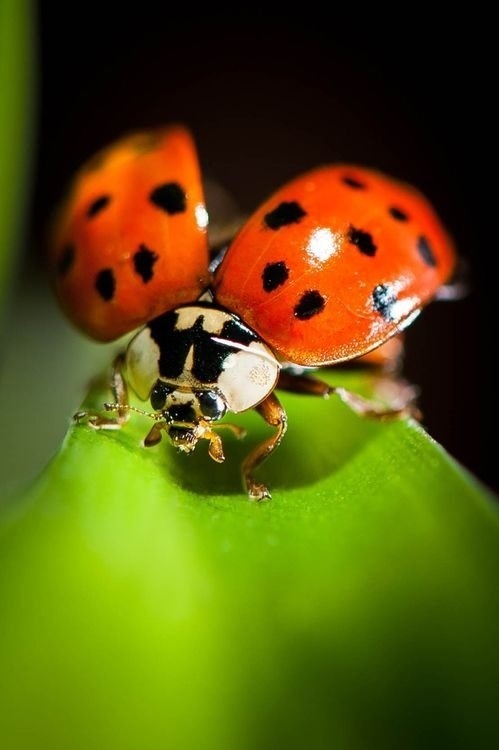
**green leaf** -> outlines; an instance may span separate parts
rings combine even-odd
[[[496,500],[413,421],[377,422],[356,417],[340,401],[282,394],[291,425],[282,445],[258,472],[272,487],[273,500],[262,504],[249,503],[241,488],[238,464],[250,446],[269,432],[256,414],[241,415],[249,434],[243,442],[225,437],[226,463],[215,465],[200,445],[192,456],[178,455],[166,443],[146,450],[139,445],[150,424],[138,415],[121,431],[97,433],[84,425],[72,427],[61,449],[30,491],[4,508],[0,547],[0,747],[10,750],[40,748],[142,748],[346,748],[477,748],[497,746],[499,528]],[[345,373],[330,380],[369,393],[369,377]],[[88,402],[96,405],[110,397],[96,387]]]
[[[28,174],[31,161],[34,129],[34,56],[33,9],[30,0],[1,0],[0,5],[0,205],[0,301],[4,298],[15,264],[15,258],[20,246],[23,225],[22,219],[28,200]]]

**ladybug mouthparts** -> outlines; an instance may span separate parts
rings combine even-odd
[[[199,439],[201,436],[197,433],[195,427],[190,427],[171,425],[167,430],[168,435],[172,444],[179,452],[186,453],[191,453],[195,448]]]
[[[210,439],[212,432],[212,423],[222,418],[227,410],[227,406],[222,397],[214,390],[207,389],[203,390],[186,388],[182,390],[168,384],[158,381],[153,391],[152,403],[156,401],[159,394],[164,402],[162,407],[159,411],[162,427],[169,437],[172,444],[179,452],[190,453],[194,450],[199,439],[204,437]]]
[[[145,442],[146,446],[154,445],[161,440],[161,431],[165,430],[173,446],[180,452],[188,454],[193,452],[199,440],[203,439],[208,441],[208,453],[213,460],[221,464],[225,459],[221,437],[215,432],[216,428],[228,429],[238,438],[244,437],[246,431],[239,426],[229,423],[214,425],[212,421],[201,416],[191,423],[173,421],[172,414],[167,411],[163,413],[164,421],[157,422],[150,432]]]

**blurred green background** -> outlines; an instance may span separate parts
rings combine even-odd
[[[476,123],[477,92],[463,84],[483,69],[487,44],[470,60],[461,56],[460,38],[414,17],[412,29],[371,25],[370,19],[337,12],[335,19],[269,18],[264,9],[248,9],[234,17],[141,9],[139,17],[111,4],[97,12],[3,0],[0,4],[0,267],[2,345],[0,387],[0,749],[9,750],[52,748],[263,748],[276,746],[353,749],[491,748],[498,744],[499,529],[494,465],[485,455],[485,418],[493,423],[487,352],[479,347],[480,301],[489,295],[478,259],[482,238],[479,156],[487,143],[483,123]],[[178,119],[192,124],[207,174],[229,188],[245,212],[285,179],[322,161],[343,159],[373,164],[419,184],[442,208],[473,271],[474,292],[463,302],[426,311],[408,337],[407,373],[421,386],[427,433],[414,423],[364,423],[338,403],[285,398],[291,428],[283,446],[262,470],[275,492],[271,504],[249,504],[240,491],[238,465],[246,446],[227,440],[228,462],[218,468],[200,450],[187,464],[162,445],[148,452],[137,447],[145,427],[138,419],[122,434],[103,435],[77,428],[66,434],[70,416],[85,397],[90,380],[110,362],[112,348],[87,342],[62,318],[43,272],[44,228],[65,183],[82,159],[124,131]],[[369,392],[370,379],[346,372],[340,382]],[[255,414],[242,417],[254,441],[266,433]],[[89,398],[100,404],[106,393],[96,387]],[[473,36],[473,22],[463,18],[463,29]]]

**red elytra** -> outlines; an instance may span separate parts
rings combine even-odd
[[[283,359],[302,365],[325,365],[357,357],[377,347],[399,331],[436,293],[452,272],[456,260],[453,243],[428,201],[416,190],[375,171],[350,165],[323,166],[301,176],[284,186],[259,207],[234,239],[215,277],[214,287],[216,300],[240,315]]]
[[[55,221],[50,241],[50,259],[55,290],[63,308],[79,329],[96,340],[109,341],[129,332],[167,309],[193,300],[202,292],[209,279],[208,268],[207,219],[198,160],[192,137],[186,127],[174,125],[154,132],[139,133],[125,138],[100,153],[80,170]]]
[[[67,199],[57,217],[51,237],[51,263],[56,293],[66,313],[83,332],[98,340],[112,340],[139,327],[162,312],[195,300],[210,284],[217,302],[241,317],[283,360],[306,366],[332,364],[371,352],[401,330],[451,276],[456,259],[453,242],[427,199],[414,188],[373,170],[345,164],[319,167],[287,183],[260,206],[239,231],[211,279],[208,270],[207,220],[198,159],[192,136],[185,126],[175,125],[161,130],[134,134],[106,149],[79,171]]]

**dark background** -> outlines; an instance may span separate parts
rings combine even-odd
[[[130,130],[180,121],[189,125],[195,135],[204,173],[228,188],[244,212],[252,211],[269,193],[300,172],[326,162],[349,161],[379,168],[419,187],[432,200],[454,238],[467,265],[470,293],[463,301],[431,305],[408,331],[405,374],[422,388],[421,404],[427,429],[456,458],[492,488],[498,487],[494,455],[487,449],[485,431],[497,401],[488,364],[495,337],[492,305],[495,272],[483,262],[495,255],[491,192],[488,172],[492,151],[492,100],[485,82],[491,67],[493,50],[486,39],[487,20],[458,15],[454,8],[451,28],[444,17],[437,22],[424,7],[388,11],[386,16],[367,17],[360,6],[348,14],[331,5],[328,17],[304,6],[269,15],[269,8],[228,9],[216,15],[208,7],[158,10],[155,6],[77,6],[45,3],[39,10],[40,91],[36,173],[30,225],[37,266],[42,267],[44,233],[49,215],[75,169],[95,151]]]

